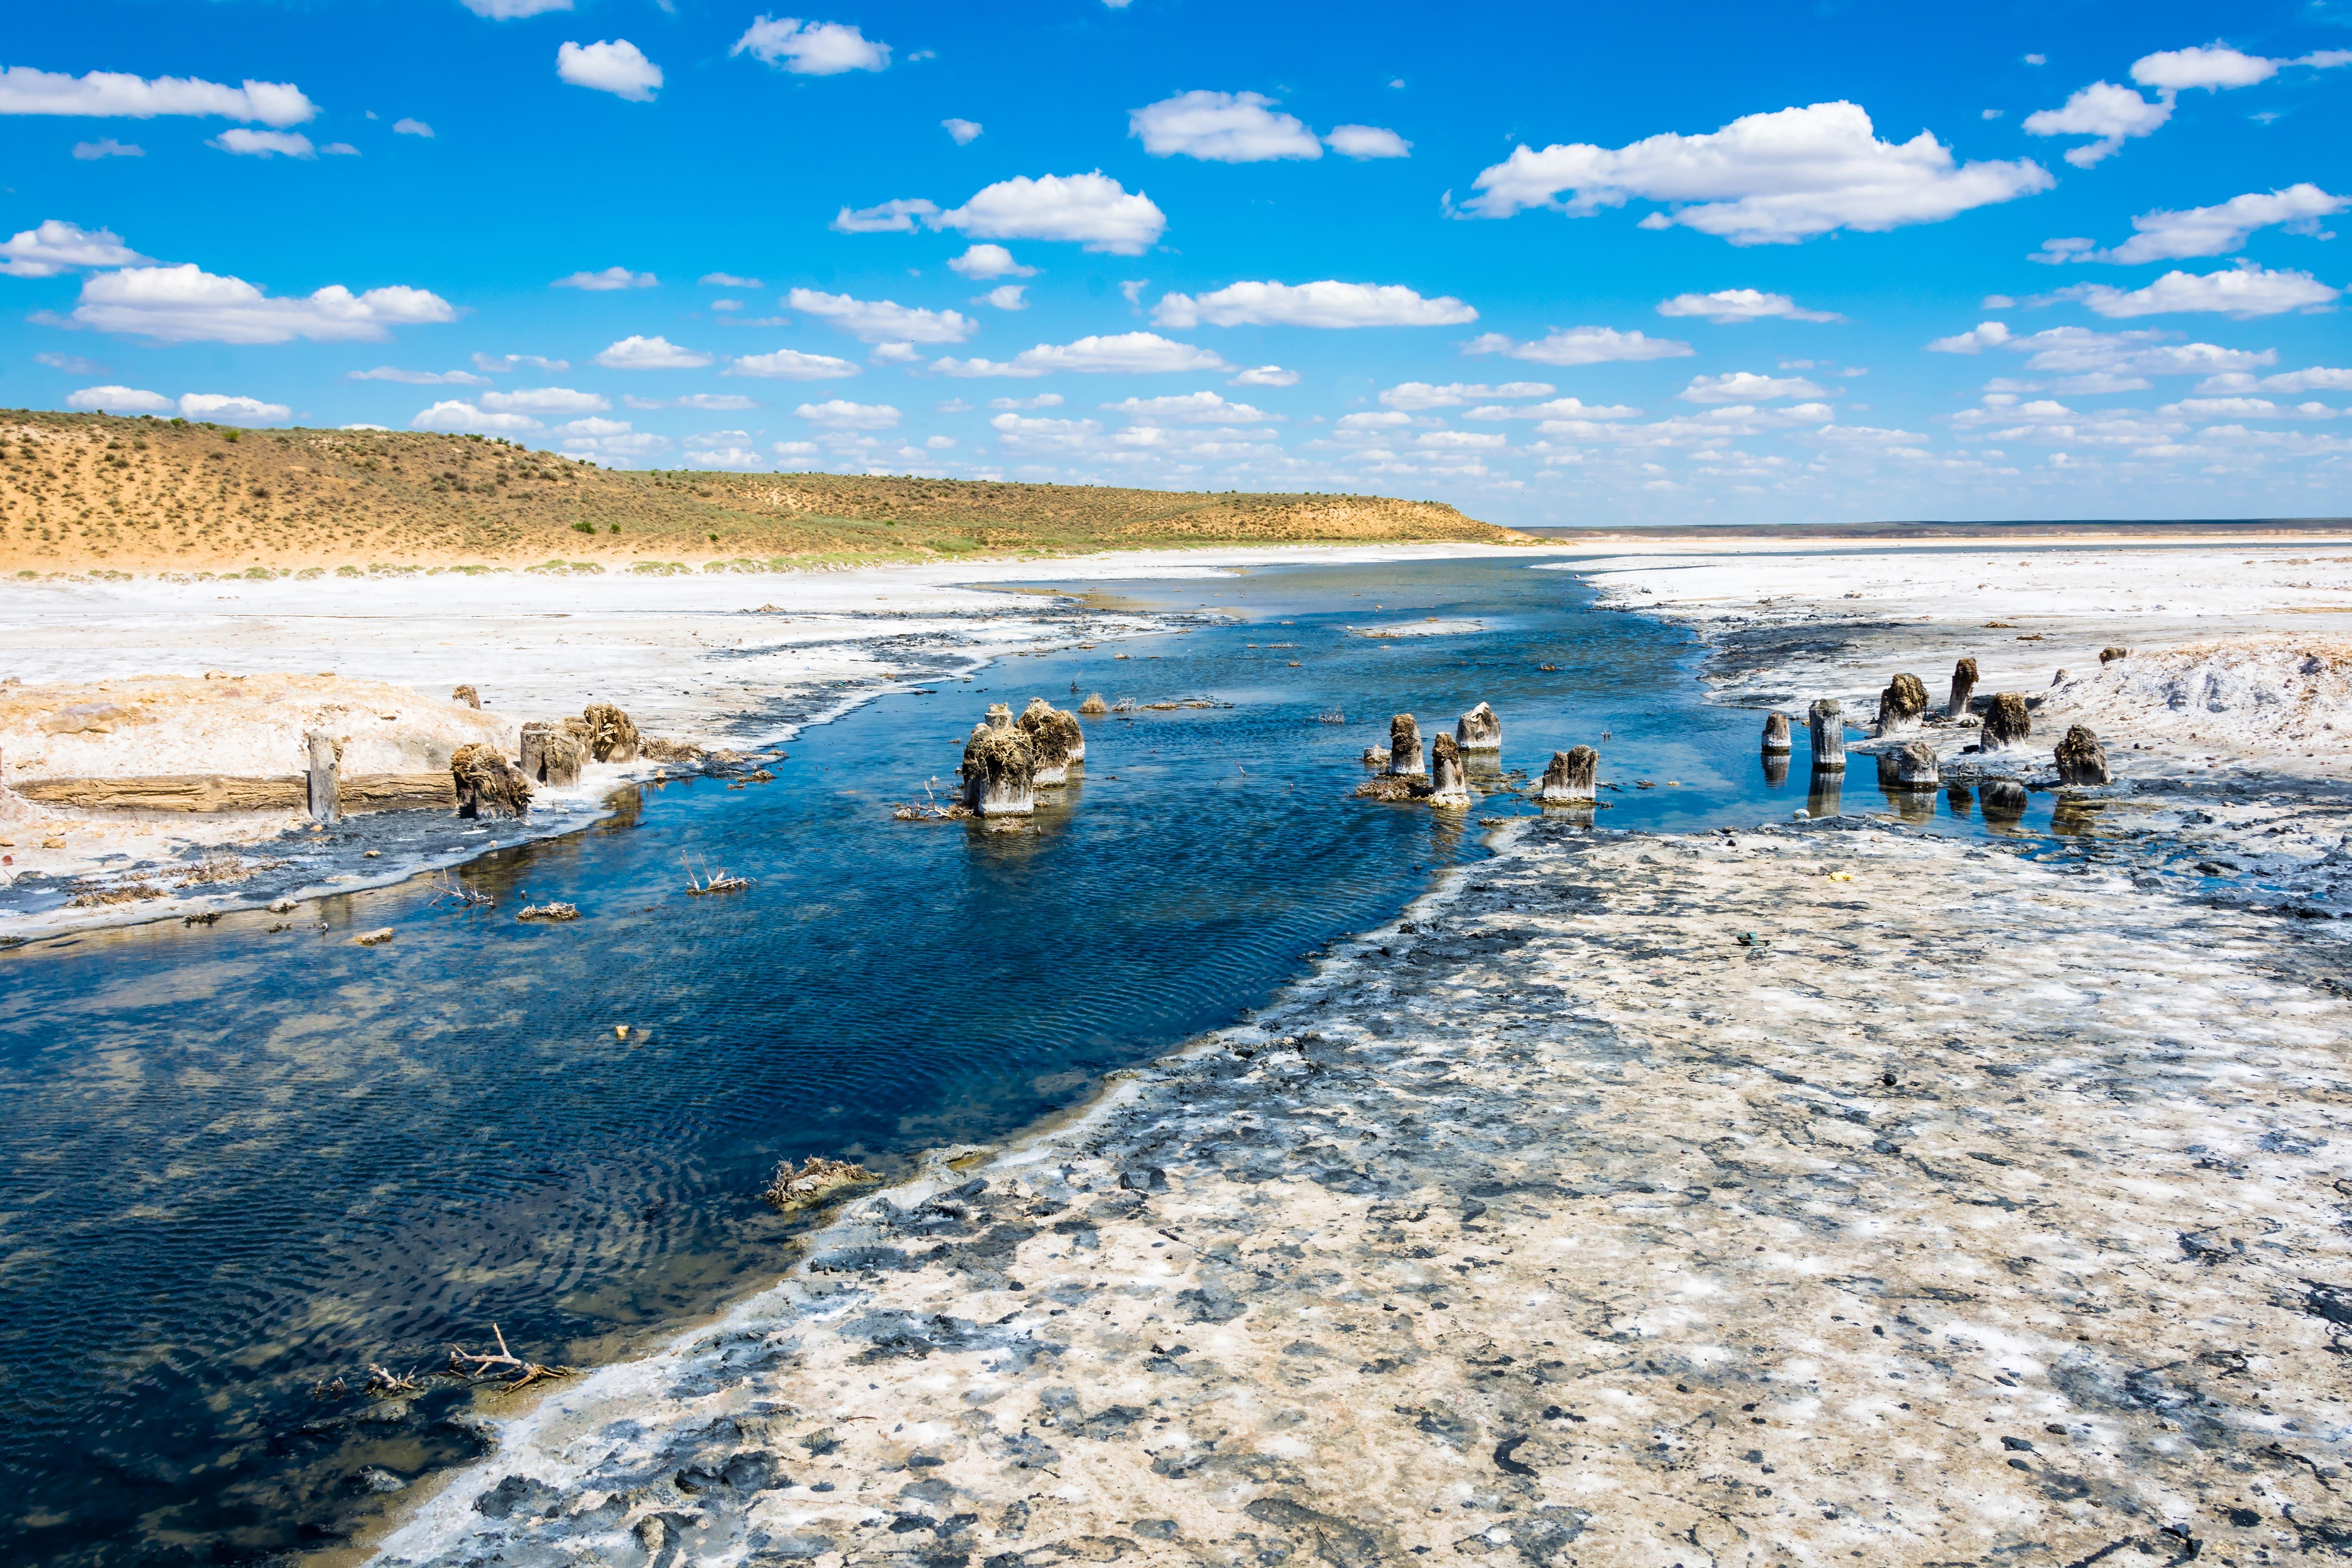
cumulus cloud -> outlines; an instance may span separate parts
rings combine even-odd
[[[1582,143],[1515,149],[1509,159],[1479,174],[1466,212],[1497,219],[1538,205],[1580,217],[1639,198],[1667,205],[1641,220],[1644,227],[1688,226],[1738,244],[1788,243],[1843,227],[1868,232],[1948,219],[1961,212],[2047,189],[2055,182],[2032,161],[1957,163],[1950,151],[1925,131],[1903,144],[1878,140],[1868,114],[1854,103],[1839,101],[1743,117],[1714,132],[1690,136],[1664,132],[1615,150]]]
[[[1840,314],[1800,308],[1790,296],[1746,289],[1734,289],[1704,293],[1685,293],[1664,300],[1657,307],[1659,314],[1670,317],[1701,317],[1717,324],[1731,324],[1772,318],[1827,323],[1845,320]]]
[[[2028,116],[2022,123],[2028,132],[2036,136],[2088,135],[2099,140],[2065,152],[2067,163],[2086,169],[2118,151],[2126,139],[2147,136],[2168,121],[2175,105],[2169,90],[2152,102],[2133,89],[2101,80],[2075,91],[2060,109],[2041,110]]]
[[[2211,46],[2151,53],[2136,61],[2130,72],[2134,80],[2143,86],[2173,90],[2199,89],[2216,90],[2252,85],[2274,76],[2280,62],[2242,53],[2218,41]]]
[[[1078,242],[1087,251],[1136,256],[1156,242],[1166,227],[1166,216],[1143,193],[1127,193],[1118,181],[1097,172],[1066,176],[1016,177],[984,187],[962,205],[928,220],[935,228],[953,228],[981,238],[1058,240]]]
[[[976,280],[987,280],[1007,276],[1026,278],[1035,275],[1036,268],[1018,264],[1009,250],[993,243],[977,243],[969,247],[965,252],[949,261],[948,266],[961,276]]]
[[[1238,386],[1266,387],[1286,387],[1297,384],[1300,378],[1299,373],[1274,364],[1246,368],[1229,379],[1227,384]]]
[[[415,136],[425,139],[435,139],[435,132],[429,123],[412,118],[403,118],[395,122],[393,128],[394,133]]]
[[[693,394],[667,399],[651,399],[625,394],[621,401],[630,409],[648,411],[667,408],[681,408],[709,412],[731,412],[747,410],[762,406],[754,399],[743,395],[714,394]]]
[[[1027,302],[1024,297],[1026,285],[1004,284],[992,289],[979,300],[999,310],[1016,310],[1028,309]]]
[[[1061,405],[1066,400],[1060,394],[1045,393],[1024,398],[1003,396],[989,399],[988,408],[1000,411],[1025,411]],[[958,400],[950,404],[942,404],[939,412],[967,412],[970,406]]]
[[[1969,331],[1933,341],[1927,345],[1927,352],[1969,354],[1975,354],[1989,347],[1998,347],[2009,342],[2012,334],[2003,322],[1987,321]]]
[[[598,271],[578,271],[554,280],[550,286],[592,291],[612,291],[658,286],[657,277],[650,272],[634,272],[624,267],[616,265]]]
[[[940,359],[930,367],[941,374],[961,377],[1034,377],[1060,371],[1093,374],[1157,374],[1223,370],[1231,368],[1213,352],[1165,339],[1155,333],[1139,331],[1121,334],[1087,336],[1065,345],[1039,344],[1020,353],[1011,361]]]
[[[698,447],[685,453],[685,461],[691,466],[707,469],[743,471],[762,468],[768,466],[768,460],[756,451],[731,446]]]
[[[1638,331],[1624,331],[1596,326],[1581,326],[1570,329],[1552,328],[1543,340],[1517,342],[1502,333],[1484,333],[1463,345],[1465,354],[1498,353],[1533,363],[1565,366],[1615,362],[1633,362],[1690,356],[1694,352],[1687,342],[1651,338]]]
[[[664,82],[663,72],[627,39],[617,39],[584,45],[567,41],[559,46],[557,74],[563,82],[610,93],[633,101],[650,102]]]
[[[720,374],[730,376],[805,381],[845,378],[861,374],[860,367],[851,362],[835,357],[785,349],[764,354],[737,357]]]
[[[242,127],[225,130],[218,137],[208,140],[206,144],[236,155],[268,157],[279,155],[299,159],[313,159],[319,151],[308,137],[299,132],[256,131]],[[350,151],[347,144],[339,144],[327,149]]]
[[[2178,416],[2203,418],[2312,419],[2338,417],[2340,410],[2313,401],[2284,409],[2267,399],[2242,397],[2201,397],[2186,399],[2159,406],[2155,411],[2158,416]]]
[[[572,0],[461,0],[465,6],[478,16],[495,20],[520,19],[549,12],[568,11],[572,8]]]
[[[2059,291],[2053,298],[2077,300],[2103,317],[2120,318],[2178,312],[2216,312],[2244,320],[2328,305],[2339,297],[2341,290],[2320,282],[2307,272],[2267,269],[2250,262],[2232,268],[2202,275],[2178,270],[2168,272],[2144,288],[2128,291],[2103,284],[2082,284]]]
[[[1342,155],[1360,161],[1366,160],[1409,157],[1412,144],[1392,130],[1360,124],[1343,124],[1335,127],[1324,139],[1325,143]]]
[[[0,114],[113,117],[146,119],[163,115],[224,118],[280,128],[309,121],[319,110],[295,84],[247,80],[235,89],[198,79],[160,78],[146,80],[133,74],[93,71],[79,78],[21,66],[0,70]]]
[[[1591,405],[1573,396],[1517,406],[1492,405],[1470,409],[1464,417],[1486,421],[1522,418],[1553,421],[1567,419],[1612,420],[1637,417],[1643,411],[1639,408],[1628,405]]]
[[[2352,199],[2332,195],[2307,182],[2265,193],[2247,193],[2216,205],[2176,211],[2160,209],[2134,216],[2135,236],[2111,249],[2100,249],[2089,239],[2066,238],[2045,241],[2043,252],[2029,258],[2052,263],[2073,261],[2125,264],[2219,256],[2239,251],[2253,231],[2281,225],[2295,234],[2320,235],[2319,220],[2352,206]]]
[[[276,298],[238,278],[210,275],[193,264],[124,268],[89,277],[67,324],[106,331],[140,335],[165,342],[199,342],[258,344],[285,342],[298,337],[318,342],[384,340],[393,326],[447,322],[457,319],[453,306],[426,290],[404,287],[376,288],[356,295],[341,285],[331,285],[303,298]]]
[[[551,373],[560,373],[572,368],[568,361],[534,355],[512,354],[495,356],[478,352],[470,357],[476,370],[492,374],[507,373],[526,366]]]
[[[79,356],[51,352],[42,352],[33,356],[36,363],[72,375],[87,375],[103,374],[111,367]]]
[[[1000,433],[1000,445],[1008,449],[1043,452],[1082,448],[1090,445],[1101,428],[1096,421],[1039,418],[1024,418],[1016,414],[1007,413],[995,416],[989,424]]]
[[[1386,407],[1414,412],[1461,405],[1465,402],[1485,399],[1548,396],[1557,389],[1552,384],[1538,382],[1515,382],[1496,385],[1455,383],[1440,385],[1419,382],[1405,382],[1381,392],[1379,401]]]
[[[844,205],[829,226],[836,232],[856,234],[913,231],[919,218],[927,221],[938,217],[940,208],[928,199],[898,199],[858,210]]]
[[[719,271],[704,274],[698,281],[700,286],[750,289],[759,289],[764,287],[761,279],[755,277],[743,277]]]
[[[1682,401],[1702,404],[1732,404],[1770,401],[1794,397],[1812,399],[1824,395],[1824,389],[1801,377],[1773,377],[1748,372],[1734,372],[1719,375],[1695,377],[1685,389],[1675,395]]]
[[[794,410],[796,416],[822,428],[835,430],[871,430],[895,427],[900,417],[900,410],[887,405],[866,405],[837,398],[819,404],[803,404]]]
[[[1230,402],[1213,391],[1145,398],[1131,396],[1118,403],[1100,405],[1104,411],[1121,414],[1139,424],[1258,424],[1281,417],[1243,403]]]
[[[1146,152],[1155,156],[1186,156],[1204,161],[1246,163],[1286,159],[1316,160],[1322,155],[1322,145],[1314,133],[1294,116],[1274,112],[1275,100],[1255,92],[1230,93],[1192,89],[1130,112],[1130,134],[1142,140]]]
[[[50,218],[0,243],[0,273],[21,278],[44,278],[76,269],[122,267],[144,262],[149,259],[125,246],[119,236],[107,229],[84,230],[70,223]]]
[[[346,373],[346,379],[356,381],[377,381],[420,385],[437,384],[491,385],[487,377],[458,370],[439,373],[406,370],[383,364],[372,369]]]
[[[958,145],[967,145],[983,133],[984,126],[980,122],[965,119],[950,117],[940,122]]]
[[[1402,285],[1374,285],[1323,280],[1294,286],[1270,281],[1240,282],[1195,297],[1175,292],[1163,296],[1153,311],[1154,324],[1186,329],[1203,321],[1219,326],[1278,324],[1326,328],[1451,325],[1477,320],[1477,311],[1454,297],[1426,298]]]
[[[2200,383],[2196,389],[2200,394],[2271,392],[2292,394],[2317,391],[2352,392],[2352,369],[2313,367],[2256,378],[2245,373],[2227,373],[2212,376]]]
[[[182,415],[187,418],[247,426],[284,423],[291,416],[289,405],[265,402],[248,396],[193,393],[183,395],[177,404]]]
[[[1507,438],[1499,434],[1469,432],[1447,429],[1421,432],[1412,440],[1416,447],[1430,449],[1472,450],[1496,450],[1507,447]]]
[[[497,435],[516,435],[543,430],[541,422],[522,414],[487,412],[474,404],[460,400],[438,401],[415,416],[411,422],[411,428],[452,433],[473,433]]]
[[[601,395],[559,387],[541,387],[504,392],[495,390],[481,395],[480,405],[493,411],[571,416],[607,411],[612,405]]]
[[[959,342],[971,335],[979,323],[955,310],[935,310],[906,307],[890,300],[863,300],[848,296],[794,287],[785,299],[789,307],[824,321],[866,342]]]
[[[730,56],[750,52],[754,58],[798,75],[837,75],[855,70],[881,71],[888,66],[892,46],[865,38],[857,26],[829,22],[805,22],[789,17],[772,19],[762,14],[732,47]]]
[[[710,355],[669,343],[663,336],[633,335],[615,342],[593,357],[596,363],[609,369],[639,370],[702,368],[713,363]]]
[[[100,385],[79,389],[68,395],[65,403],[71,409],[126,415],[170,413],[177,407],[172,399],[155,392],[116,385]]]
[[[134,143],[125,143],[109,136],[93,142],[76,142],[72,150],[72,156],[79,161],[94,161],[110,157],[142,157],[146,155],[143,147]]]

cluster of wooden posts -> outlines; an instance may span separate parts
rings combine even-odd
[[[1430,743],[1425,762],[1417,720],[1412,713],[1399,713],[1391,719],[1389,748],[1368,748],[1363,761],[1382,769],[1381,775],[1358,789],[1358,795],[1382,799],[1422,799],[1439,805],[1465,806],[1470,803],[1465,758],[1481,753],[1499,756],[1502,742],[1502,721],[1483,700],[1458,720],[1452,736],[1440,731]],[[1598,754],[1592,747],[1580,745],[1554,753],[1537,790],[1537,798],[1546,805],[1591,805],[1596,797]]]
[[[959,805],[961,813],[986,817],[1030,816],[1035,811],[1038,789],[1066,784],[1073,770],[1082,770],[1086,750],[1085,732],[1076,714],[1053,708],[1041,698],[1033,698],[1017,719],[1006,703],[992,704],[971,732],[961,759]],[[1099,699],[1090,699],[1087,710],[1100,711]]]

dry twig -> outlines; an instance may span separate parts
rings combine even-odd
[[[502,1385],[509,1389],[526,1388],[537,1381],[571,1375],[574,1369],[568,1366],[549,1366],[526,1361],[510,1353],[499,1326],[493,1323],[493,1334],[498,1345],[497,1353],[466,1352],[460,1345],[450,1345],[449,1374],[473,1383],[492,1377],[492,1369],[511,1369],[512,1374],[502,1379]]]

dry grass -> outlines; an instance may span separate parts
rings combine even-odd
[[[606,470],[478,437],[308,429],[246,432],[170,420],[16,411],[0,414],[0,572],[16,574],[175,572],[260,574],[467,566],[655,573],[785,567],[1209,543],[1467,540],[1534,542],[1439,503],[1341,495],[1219,494],[887,477]]]

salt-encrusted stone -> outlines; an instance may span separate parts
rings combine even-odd
[[[967,743],[961,767],[964,806],[982,816],[1024,816],[1034,812],[1034,754],[1029,736],[1012,724],[1008,709],[1003,728],[985,721],[975,726]]]
[[[1901,789],[1932,791],[1940,785],[1937,752],[1932,742],[1922,740],[1910,742],[1896,754],[1896,784]]]
[[[1598,753],[1593,748],[1580,744],[1566,752],[1555,752],[1542,779],[1538,798],[1544,804],[1564,805],[1591,803],[1596,798]]]
[[[1788,715],[1775,710],[1767,716],[1762,731],[1761,749],[1768,753],[1787,753],[1792,750],[1791,729]]]
[[[331,735],[315,731],[305,733],[308,754],[307,777],[307,805],[309,815],[319,823],[331,825],[340,821],[339,787],[339,751]]]
[[[1881,694],[1876,733],[1884,737],[1917,729],[1929,700],[1923,682],[1914,675],[1897,673]]]
[[[1386,748],[1374,746],[1366,748],[1360,756],[1363,763],[1385,768],[1391,758],[1391,752]]]
[[[1460,752],[1500,752],[1502,729],[1499,719],[1486,702],[1482,701],[1458,720],[1454,740]]]
[[[1083,746],[1083,731],[1075,716],[1053,708],[1041,699],[1032,698],[1016,726],[1029,739],[1033,752],[1033,783],[1038,786],[1066,784],[1069,767],[1077,760]]]
[[[1414,716],[1408,712],[1393,715],[1391,722],[1390,753],[1386,770],[1392,776],[1421,776],[1427,771],[1423,756],[1420,734]]]
[[[1088,716],[1099,716],[1108,713],[1109,708],[1099,692],[1088,694],[1077,710],[1082,714]]]
[[[1984,719],[1980,733],[1981,751],[1990,753],[2024,744],[2032,736],[2031,714],[2023,696],[2013,691],[1996,694]]]
[[[1947,717],[1957,719],[1968,714],[1972,695],[1979,679],[1978,663],[1972,657],[1958,659],[1954,668],[1946,711]]]
[[[1467,805],[1471,799],[1466,784],[1460,748],[1454,737],[1440,733],[1432,742],[1431,800],[1433,804],[1445,805]]]
[[[2095,732],[2085,726],[2074,725],[2055,750],[2055,761],[2061,784],[2080,786],[2106,784],[2110,779],[2106,755]]]
[[[1845,766],[1844,722],[1840,703],[1832,698],[1814,701],[1810,710],[1812,763],[1816,770],[1843,770]]]

